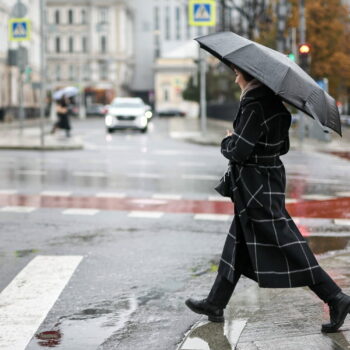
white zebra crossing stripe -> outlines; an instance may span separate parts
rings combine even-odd
[[[16,190],[9,189],[7,190],[0,190],[0,195],[13,195],[18,193],[18,191]]]
[[[194,217],[195,220],[201,220],[218,221],[227,221],[233,218],[233,215],[215,214],[196,214]]]
[[[44,320],[50,310],[73,274],[83,257],[81,256],[37,256],[24,268],[0,294],[0,349],[13,350],[24,350],[34,334]]]
[[[7,207],[2,207],[0,210],[0,212],[4,212],[21,213],[30,213],[36,210],[38,208],[33,207],[17,206],[5,206]]]
[[[350,219],[334,219],[334,224],[342,226],[350,226]]]
[[[43,196],[53,196],[66,197],[71,196],[72,193],[71,192],[63,191],[42,191],[41,194]]]
[[[100,193],[96,193],[96,197],[99,198],[125,198],[126,196],[126,194],[125,193],[109,192],[98,192]]]
[[[219,196],[209,196],[208,199],[210,201],[218,201],[231,202],[231,198],[227,197]]]
[[[69,208],[71,209],[67,209],[62,212],[63,215],[85,215],[92,216],[97,214],[98,212],[99,214],[99,210],[95,209],[81,209]]]
[[[160,218],[165,214],[162,212],[158,212],[154,211],[150,212],[146,211],[133,211],[128,214],[128,217],[139,218],[152,218],[156,219]]]
[[[157,193],[152,195],[152,198],[156,199],[173,200],[179,200],[183,197],[181,195],[173,194],[167,194]]]

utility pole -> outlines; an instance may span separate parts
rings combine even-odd
[[[40,0],[40,32],[41,40],[40,61],[41,63],[40,72],[41,77],[40,92],[40,139],[41,146],[43,149],[45,144],[44,133],[45,108],[46,104],[46,54],[45,56],[46,50],[46,33],[45,29],[46,19],[45,13],[46,5],[46,0]]]
[[[200,72],[200,106],[201,126],[201,130],[203,134],[205,134],[207,130],[207,116],[206,111],[207,107],[206,100],[206,60],[205,53],[203,49],[199,48],[199,52]]]

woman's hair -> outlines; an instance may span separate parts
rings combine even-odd
[[[254,77],[245,71],[238,67],[234,65],[232,65],[232,69],[234,69],[240,72],[245,80],[248,82],[256,78],[254,78]]]

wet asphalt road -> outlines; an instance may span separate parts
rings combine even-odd
[[[214,276],[213,270],[218,260],[230,222],[226,220],[195,220],[194,211],[182,212],[169,212],[157,218],[132,216],[130,207],[121,210],[101,210],[91,215],[66,213],[65,201],[56,193],[63,190],[70,197],[79,197],[95,206],[97,196],[102,196],[98,202],[108,201],[106,193],[136,200],[136,210],[147,204],[150,212],[159,212],[162,195],[182,196],[180,200],[195,200],[208,201],[209,196],[216,196],[213,187],[227,166],[217,147],[196,145],[173,139],[169,135],[176,124],[175,120],[155,120],[148,134],[129,131],[106,135],[101,118],[75,123],[75,133],[83,135],[86,146],[85,150],[60,152],[0,151],[0,197],[8,206],[12,199],[21,204],[22,196],[43,197],[43,191],[51,191],[50,200],[57,204],[47,207],[44,200],[35,202],[37,209],[29,213],[0,211],[2,244],[0,250],[0,290],[4,289],[23,268],[37,255],[80,255],[83,259],[26,349],[56,348],[69,350],[92,349],[174,349],[184,333],[198,318],[184,307],[184,301],[188,296],[205,297]],[[338,200],[350,197],[350,164],[348,160],[327,154],[291,151],[284,159],[288,176],[288,197],[291,203],[314,202],[313,211],[308,219],[300,210],[299,226],[308,237],[315,253],[323,253],[332,249],[344,249],[348,245],[347,224],[344,220],[348,215],[346,207],[337,224],[333,219],[339,217],[339,209],[329,220],[318,214],[324,206],[334,209]],[[244,279],[239,285],[239,291],[246,287]],[[9,200],[5,191],[15,191]],[[327,243],[322,245],[320,237],[327,237]]]

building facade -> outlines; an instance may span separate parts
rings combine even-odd
[[[87,102],[109,103],[114,96],[123,96],[129,94],[134,65],[133,15],[126,2],[122,0],[47,0],[47,26],[48,30],[47,47],[47,70],[49,84],[52,90],[69,85],[79,86],[81,90],[85,92]]]
[[[188,16],[188,0],[129,0],[135,16],[135,25],[134,29],[136,46],[135,49],[135,70],[131,86],[134,94],[139,96],[154,103],[155,69],[154,65],[157,59],[166,55],[176,49],[183,46],[187,42],[198,36],[207,34],[212,29],[207,27],[193,27],[189,25]]]

